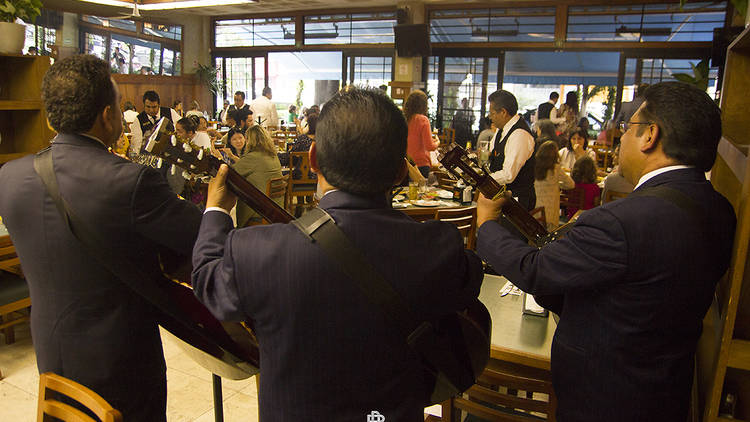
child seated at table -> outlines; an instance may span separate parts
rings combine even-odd
[[[584,198],[582,210],[587,210],[595,207],[602,191],[596,183],[597,179],[596,166],[593,160],[588,156],[583,156],[576,160],[571,172],[571,176],[575,183],[575,188],[583,191]],[[568,207],[567,212],[568,220],[579,210],[575,207]]]

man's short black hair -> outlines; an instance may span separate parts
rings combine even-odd
[[[268,94],[272,94],[272,91],[270,87],[264,87],[262,91],[262,95],[265,96]]]
[[[178,120],[176,123],[182,126],[183,129],[187,132],[196,132],[198,125],[198,120],[196,116],[190,116],[188,117],[184,117]]]
[[[42,80],[42,97],[49,122],[53,129],[60,133],[81,133],[86,132],[92,128],[99,114],[109,105],[119,109],[116,104],[115,91],[111,77],[108,63],[92,55],[77,55],[57,61],[47,72]]]
[[[406,151],[408,128],[403,114],[390,99],[380,89],[356,88],[341,92],[325,103],[318,120],[316,133],[317,157],[319,167],[322,174],[329,183],[339,189],[352,193],[362,195],[383,194],[392,187],[403,163]]]
[[[240,109],[233,110],[236,123],[239,124],[246,121],[248,117],[249,116],[253,114],[252,111],[242,108]]]
[[[244,92],[242,91],[236,91],[234,95],[237,96],[237,95],[241,96],[241,97],[243,100],[244,101],[246,97]]]
[[[508,91],[502,90],[497,90],[491,94],[488,98],[492,108],[498,113],[502,108],[506,110],[510,116],[514,116],[518,110],[518,104],[516,99],[514,95]]]
[[[135,105],[130,101],[126,101],[124,104],[124,111],[132,110],[135,111],[136,109]]]
[[[550,93],[549,98],[551,100],[555,100],[559,98],[559,93],[554,91]]]
[[[691,85],[681,82],[662,82],[648,87],[644,94],[644,105],[640,113],[641,121],[655,122],[660,130],[660,139],[665,154],[683,164],[695,166],[700,170],[705,172],[711,170],[716,158],[718,146],[722,133],[720,109],[705,92]],[[641,134],[646,125],[638,125]]]
[[[146,100],[160,104],[160,98],[157,92],[156,92],[152,90],[148,90],[150,91],[146,91],[143,95],[142,101],[145,103]]]

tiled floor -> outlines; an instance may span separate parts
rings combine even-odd
[[[16,325],[16,342],[11,345],[4,344],[4,337],[0,335],[0,369],[5,378],[0,383],[0,421],[31,422],[36,420],[36,411],[39,377],[28,324]],[[167,364],[168,393],[167,420],[177,422],[191,421],[202,422],[213,422],[214,418],[211,374],[186,356],[169,335],[162,332],[164,351]],[[249,422],[258,420],[258,406],[255,377],[240,381],[223,380],[222,384],[224,409],[224,420],[228,422],[237,421]]]

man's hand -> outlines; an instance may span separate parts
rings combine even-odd
[[[487,221],[497,221],[501,214],[501,209],[506,200],[506,198],[510,196],[510,191],[506,191],[505,196],[495,200],[488,199],[482,194],[480,194],[477,203],[477,228],[481,227],[482,224]]]
[[[573,147],[574,156],[577,158],[579,158],[584,155],[584,150],[582,145],[580,144],[574,144]]]
[[[226,164],[222,164],[215,177],[211,179],[208,185],[208,191],[206,207],[218,207],[223,209],[228,212],[235,206],[237,198],[226,186],[226,178],[229,168]]]

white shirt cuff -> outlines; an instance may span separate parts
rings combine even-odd
[[[204,211],[204,215],[205,214],[210,211],[218,211],[223,213],[231,217],[230,213],[224,209],[219,207],[209,207]]]

